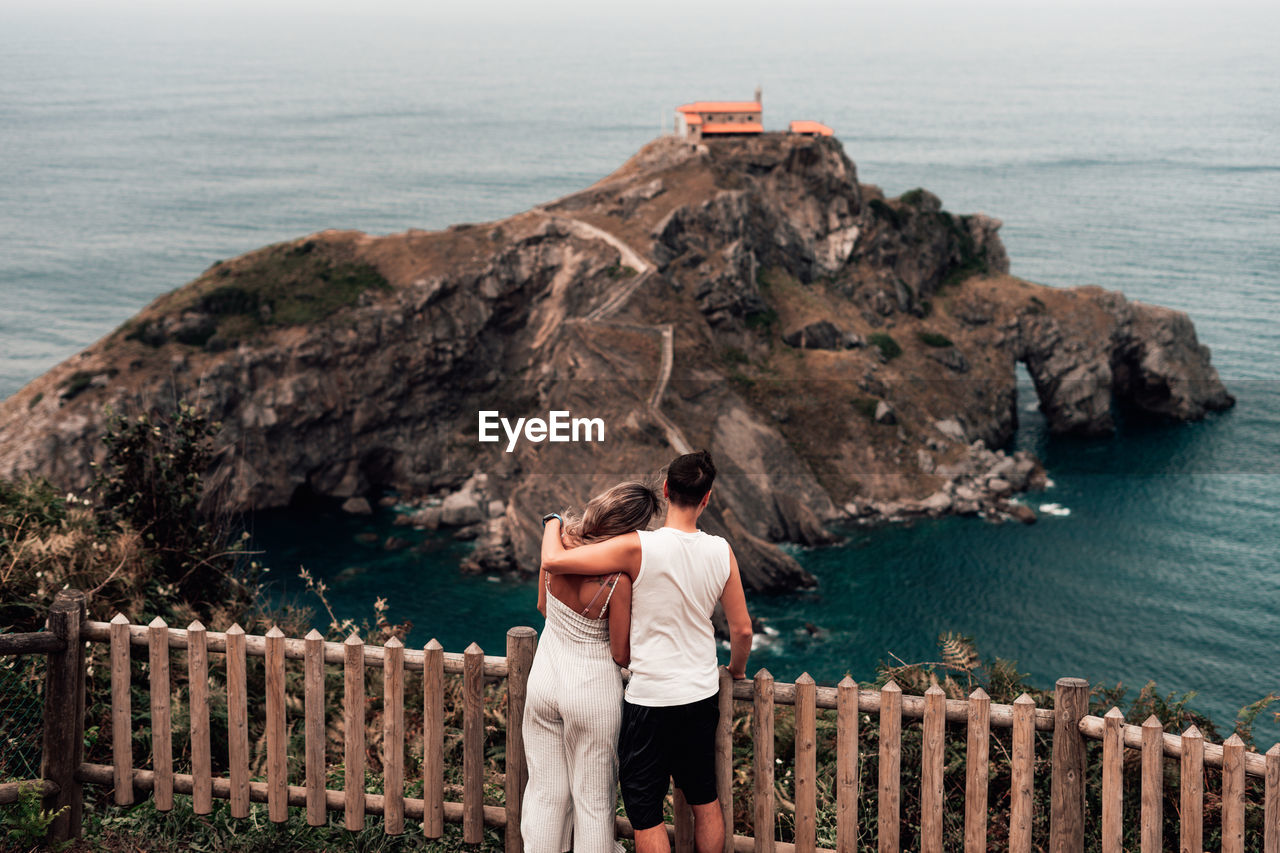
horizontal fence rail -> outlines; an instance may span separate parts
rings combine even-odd
[[[386,835],[401,834],[410,820],[429,838],[441,837],[446,823],[461,824],[464,844],[481,843],[485,826],[505,830],[505,853],[523,851],[519,826],[528,775],[521,728],[537,633],[529,627],[509,630],[505,656],[488,656],[474,643],[462,653],[447,652],[434,640],[415,650],[394,639],[372,646],[355,633],[343,642],[327,642],[316,630],[299,640],[273,628],[263,635],[247,635],[238,625],[217,633],[196,622],[181,630],[158,620],[138,626],[119,614],[110,622],[86,621],[83,594],[65,590],[54,603],[47,632],[0,636],[0,654],[47,654],[43,779],[36,781],[47,808],[67,808],[49,832],[54,841],[80,834],[81,783],[110,787],[116,804],[127,805],[149,796],[158,810],[170,810],[176,794],[190,798],[194,813],[209,814],[215,800],[227,800],[232,817],[247,818],[252,803],[265,803],[269,822],[287,821],[291,809],[304,810],[309,825],[324,825],[335,812],[349,830],[364,830],[367,816],[379,817]],[[1180,734],[1167,733],[1157,718],[1130,725],[1117,708],[1100,717],[1088,713],[1089,685],[1078,678],[1058,681],[1053,708],[1038,708],[1026,693],[1010,704],[993,703],[981,687],[956,700],[934,684],[922,696],[906,695],[893,680],[873,691],[847,677],[834,687],[817,686],[808,675],[780,684],[764,669],[749,681],[733,681],[722,668],[715,759],[726,853],[852,853],[857,850],[942,852],[945,826],[962,827],[964,853],[984,851],[998,840],[1014,853],[1046,848],[1032,833],[1048,819],[1048,851],[1083,851],[1086,823],[1100,830],[1102,853],[1121,853],[1126,819],[1136,823],[1142,853],[1164,849],[1165,776],[1172,766],[1178,781],[1177,844],[1184,851],[1203,851],[1206,769],[1221,773],[1221,792],[1210,806],[1220,811],[1222,853],[1280,853],[1280,743],[1264,755],[1248,751],[1237,735],[1220,744],[1208,743],[1194,726]],[[85,641],[109,646],[112,763],[84,762]],[[485,802],[485,685],[499,682],[505,703],[504,803]],[[145,662],[151,768],[133,766],[135,662]],[[226,773],[213,774],[209,693],[226,702]],[[173,733],[175,680],[187,686],[187,743],[177,745],[191,772],[175,771]],[[446,786],[445,719],[460,707],[460,785]],[[692,812],[677,790],[669,833],[679,853],[693,851]],[[422,797],[405,796],[406,709],[415,710],[412,736],[421,769]],[[1086,812],[1085,779],[1092,741],[1101,743],[1100,815]],[[994,832],[990,787],[994,757],[1007,763],[1009,784],[1000,827]],[[1036,815],[1037,750],[1045,747],[1052,746],[1049,813]],[[1249,779],[1262,781],[1263,830],[1258,838],[1246,837]],[[817,798],[820,787],[836,809],[832,848],[819,847]],[[745,765],[734,754],[735,709],[751,711],[751,756]],[[329,728],[341,731],[342,788],[329,788]],[[774,756],[780,706],[795,738],[787,765]],[[819,720],[835,756],[833,778],[818,777]],[[371,743],[381,755],[381,794],[364,790]],[[749,835],[735,832],[734,785],[746,789]],[[1138,812],[1125,815],[1125,764],[1140,787]],[[265,745],[257,778],[251,778],[250,721]],[[377,739],[366,744],[371,703],[381,700]],[[20,783],[0,784],[0,804],[17,799]],[[421,673],[421,693],[406,691],[405,673]],[[919,811],[918,825],[905,821],[906,793]],[[301,754],[289,755],[289,731],[302,733]],[[781,817],[790,826],[794,843],[776,841]],[[261,659],[261,677],[250,683],[247,658]],[[944,781],[952,773],[962,797],[948,797]],[[948,757],[948,744],[964,753],[962,771]],[[629,821],[619,817],[618,835],[633,836]],[[878,735],[862,735],[863,721],[875,721]],[[448,691],[445,678],[460,679],[460,690]],[[444,794],[460,789],[461,801],[447,801]],[[175,650],[186,653],[176,668],[171,659]],[[289,696],[289,684],[301,685],[301,696]]]

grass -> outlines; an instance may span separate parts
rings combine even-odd
[[[907,215],[896,209],[881,199],[872,199],[869,203],[869,208],[876,217],[886,221],[896,230],[901,230],[907,221]]]
[[[61,396],[65,400],[69,400],[77,396],[89,387],[93,378],[93,374],[83,371],[75,371],[63,384],[63,392]]]
[[[605,269],[605,274],[609,277],[615,279],[625,279],[633,277],[638,274],[636,269],[626,265],[615,264]]]
[[[914,207],[919,205],[924,198],[926,191],[922,188],[916,188],[903,193],[899,198],[902,204]]]
[[[876,332],[868,335],[868,343],[873,346],[877,347],[886,360],[891,360],[901,355],[903,351],[901,347],[892,336],[885,332]]]
[[[852,405],[857,412],[869,420],[874,420],[875,416],[880,400],[873,397],[859,397],[852,400]]]
[[[916,335],[920,341],[928,346],[936,348],[943,348],[950,347],[954,345],[952,341],[944,335],[935,332],[927,331],[921,331]]]
[[[234,262],[214,265],[205,280],[191,288],[191,294],[169,313],[185,318],[173,332],[166,331],[163,319],[147,321],[131,329],[125,336],[157,347],[170,340],[183,344],[219,350],[271,328],[315,324],[356,303],[364,291],[387,291],[391,285],[373,266],[348,259],[340,248],[314,239],[300,243],[273,246]],[[635,274],[629,267],[615,267],[617,278]]]

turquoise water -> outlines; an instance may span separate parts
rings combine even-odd
[[[999,6],[857,12],[811,2],[776,18],[754,5],[591,12],[563,3],[486,13],[455,10],[391,19],[372,9],[345,21],[314,9],[273,12],[271,2],[256,9],[209,14],[0,9],[0,395],[7,395],[219,259],[328,226],[382,233],[498,218],[577,189],[609,172],[657,132],[675,104],[702,97],[744,98],[763,84],[767,127],[805,116],[833,125],[864,179],[895,193],[924,185],[953,209],[998,215],[1016,275],[1055,285],[1096,284],[1190,312],[1239,406],[1197,425],[1126,424],[1117,438],[1089,443],[1048,439],[1033,408],[1015,440],[1045,458],[1056,486],[1030,501],[1069,508],[1029,528],[957,519],[849,533],[846,545],[796,553],[821,581],[818,592],[750,601],[776,635],[752,660],[788,681],[806,669],[822,680],[869,675],[880,658],[930,659],[940,631],[974,634],[984,652],[1013,658],[1042,685],[1063,674],[1201,693],[1197,704],[1225,723],[1239,707],[1280,686],[1274,646],[1279,635],[1280,452],[1280,67],[1277,12],[1248,7],[1037,10]],[[381,539],[404,530],[316,511],[259,516],[254,527],[286,596],[299,563],[330,579],[343,615],[364,615],[376,595],[390,599],[392,619],[413,619],[415,644],[433,635],[455,650],[474,640],[496,651],[507,626],[534,620],[531,585],[458,575],[463,545],[441,538],[391,554],[356,540],[369,524]]]

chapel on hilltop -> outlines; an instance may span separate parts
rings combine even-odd
[[[676,107],[676,133],[696,142],[707,137],[728,137],[763,134],[761,89],[757,88],[754,101],[699,101]],[[835,132],[829,127],[816,121],[800,120],[790,122],[788,133],[812,136],[831,136]]]

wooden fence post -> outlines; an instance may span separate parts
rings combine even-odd
[[[284,643],[285,636],[278,626],[272,625],[265,636],[265,731],[267,747],[268,805],[268,819],[274,823],[283,823],[288,821],[288,770],[286,714],[286,696]]]
[[[170,656],[167,623],[158,615],[149,624],[147,629],[149,656],[149,687],[151,718],[152,763],[155,776],[152,792],[154,806],[158,811],[167,812],[173,808],[173,785],[170,678],[169,665]]]
[[[902,691],[895,681],[891,680],[880,689],[879,799],[877,820],[879,853],[900,853],[900,816]]]
[[[46,810],[61,811],[48,828],[47,837],[52,844],[80,837],[83,807],[81,786],[76,777],[76,771],[83,760],[85,696],[85,658],[84,645],[80,638],[81,627],[85,619],[85,595],[81,590],[67,589],[58,592],[49,612],[48,625],[50,632],[63,643],[61,650],[47,654],[43,723],[42,778],[58,785],[57,793],[45,795],[43,806]]]
[[[794,796],[795,804],[795,853],[813,853],[816,847],[816,685],[814,679],[806,671],[795,681],[795,722]]]
[[[130,687],[131,683],[131,656],[128,619],[121,613],[117,613],[110,622],[110,649],[111,671],[114,802],[118,805],[130,805],[134,802],[133,789],[132,724]]]
[[[1050,853],[1081,853],[1084,848],[1085,794],[1084,778],[1085,762],[1085,742],[1078,723],[1087,714],[1090,689],[1087,680],[1076,678],[1061,678],[1056,682],[1052,755],[1050,829]]]
[[[855,853],[857,845],[858,788],[859,782],[859,710],[858,706],[859,688],[850,676],[846,675],[838,684],[837,733],[837,853]]]
[[[328,821],[325,793],[327,764],[326,750],[325,711],[326,697],[324,663],[324,638],[314,627],[304,638],[304,714],[306,809],[308,826],[324,826]]]
[[[532,627],[523,626],[510,628],[507,633],[508,693],[505,806],[506,810],[505,853],[523,853],[523,842],[520,830],[523,794],[528,778],[527,763],[523,741],[522,726],[527,696],[528,680],[536,648],[537,632]]]
[[[920,783],[920,837],[919,848],[922,853],[942,853],[943,843],[945,724],[945,693],[939,685],[933,684],[925,691],[925,707],[922,730]]]
[[[423,727],[424,755],[422,767],[424,808],[423,817],[423,833],[426,838],[439,838],[443,833],[443,652],[441,644],[433,638],[424,647],[423,712]]]
[[[391,636],[384,645],[383,694],[384,812],[384,834],[399,835],[404,832],[404,685],[403,644],[397,637]]]
[[[1191,853],[1200,853],[1203,849],[1203,778],[1204,738],[1198,727],[1191,725],[1181,737],[1182,753],[1180,767],[1180,834],[1179,849]]]
[[[1013,750],[1011,780],[1010,838],[1009,853],[1031,853],[1032,847],[1033,799],[1035,755],[1034,701],[1025,691],[1013,702]]]
[[[1142,736],[1141,781],[1141,853],[1161,853],[1162,847],[1163,813],[1163,725],[1155,715],[1150,715],[1141,727]]]
[[[212,773],[208,691],[207,629],[198,621],[193,621],[188,627],[188,687],[189,733],[193,782],[193,811],[197,814],[208,814],[212,812]]]
[[[344,818],[346,829],[353,831],[363,830],[365,822],[365,776],[366,754],[365,731],[366,707],[364,644],[358,632],[353,632],[344,642]]]
[[[1101,843],[1103,853],[1123,853],[1123,768],[1125,757],[1125,749],[1123,737],[1124,715],[1117,707],[1113,707],[1104,715],[1102,792],[1101,797],[1102,831]]]
[[[756,675],[754,681],[754,714],[752,724],[753,748],[754,818],[753,825],[754,853],[775,853],[774,736],[774,679],[767,669],[762,668]]]
[[[480,844],[483,840],[483,767],[484,763],[483,680],[483,650],[473,641],[464,652],[463,729],[463,835],[465,844]]]
[[[987,849],[987,831],[989,775],[990,699],[983,687],[977,687],[968,699],[968,719],[966,764],[965,831],[965,850],[969,853],[984,853]]]
[[[716,733],[716,773],[718,798],[721,808],[725,831],[725,841],[722,853],[733,853],[734,848],[733,805],[733,761],[732,738],[733,707],[733,679],[726,667],[721,666],[719,672],[719,718]]]

